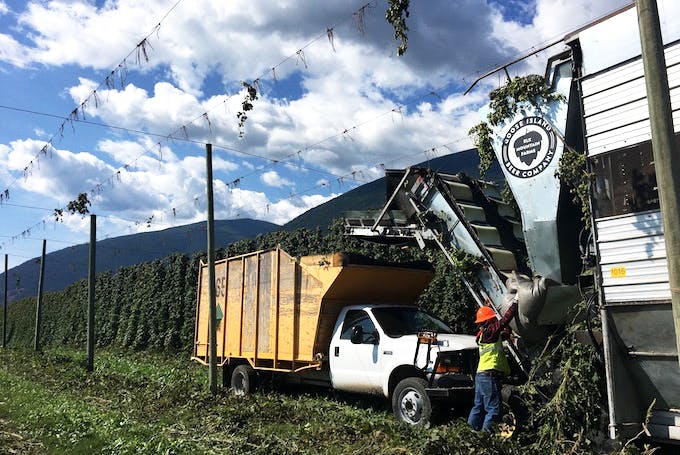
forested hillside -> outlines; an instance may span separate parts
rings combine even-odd
[[[326,228],[335,219],[350,211],[362,211],[382,208],[389,195],[385,195],[386,181],[383,177],[372,182],[362,185],[347,192],[318,206],[311,209],[283,225],[283,229],[290,230],[302,228],[312,229],[318,227]],[[444,173],[463,173],[474,178],[479,178],[479,155],[476,149],[472,149],[435,158],[414,165],[413,167],[424,167]],[[494,161],[485,175],[485,179],[495,181],[501,184],[504,180],[503,175],[498,163]]]

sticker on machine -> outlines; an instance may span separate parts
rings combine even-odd
[[[626,267],[624,266],[614,266],[610,267],[610,274],[612,278],[622,278],[626,277]]]
[[[502,147],[502,163],[508,173],[518,178],[529,178],[537,176],[546,170],[555,156],[557,145],[557,137],[550,123],[541,117],[533,116],[523,118],[511,126],[503,138]]]

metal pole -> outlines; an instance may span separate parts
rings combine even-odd
[[[2,347],[4,348],[6,347],[7,319],[8,284],[8,256],[9,255],[5,254],[4,291],[3,317],[2,340]]]
[[[86,371],[91,372],[94,370],[95,327],[95,292],[96,270],[96,215],[90,215],[90,237],[89,254],[88,277],[88,314],[87,337],[87,358]]]
[[[652,146],[663,225],[666,250],[677,348],[680,353],[680,220],[677,216],[680,212],[680,181],[677,177],[680,173],[680,156],[676,153],[674,131],[665,58],[656,0],[636,0],[642,50],[642,56],[646,85],[652,136]]]
[[[39,352],[41,348],[40,345],[41,323],[44,281],[45,257],[46,249],[46,239],[44,239],[42,247],[41,266],[39,278],[38,296],[36,310],[35,330],[34,343],[34,351]]]
[[[214,213],[212,176],[212,144],[206,144],[206,160],[207,214],[207,248],[208,270],[209,306],[209,388],[211,393],[217,393],[217,363],[216,310],[215,279],[214,236]]]

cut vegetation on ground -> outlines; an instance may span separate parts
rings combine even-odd
[[[206,392],[204,369],[184,359],[159,355],[107,352],[99,354],[94,374],[86,374],[83,367],[84,354],[68,350],[51,350],[43,354],[18,351],[0,350],[0,436],[10,450],[25,454],[52,453],[86,454],[97,453],[168,453],[293,454],[332,453],[430,454],[447,452],[454,442],[458,453],[523,453],[515,443],[472,432],[462,420],[425,431],[399,426],[379,401],[349,396],[334,397],[322,390],[315,394],[268,390],[250,397],[237,397],[227,392],[213,396]]]

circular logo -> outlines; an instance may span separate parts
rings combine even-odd
[[[544,118],[532,116],[524,118],[512,125],[503,138],[502,149],[502,164],[511,175],[518,178],[529,178],[537,176],[547,168],[556,153],[557,137],[550,124]]]

